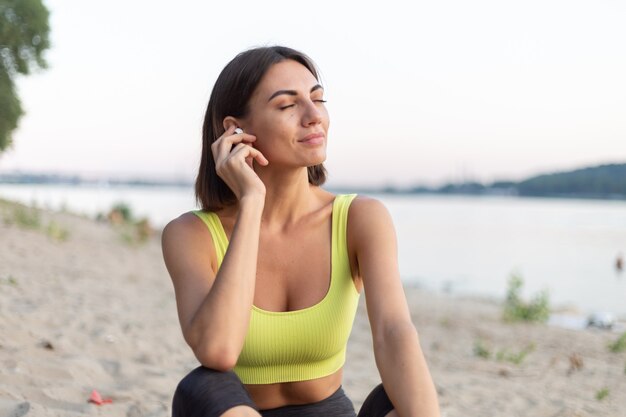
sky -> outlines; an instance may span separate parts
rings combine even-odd
[[[86,1],[82,0],[43,0],[51,12],[51,49],[46,53],[49,69],[18,80],[19,94],[26,112],[13,136],[14,147],[0,156],[0,172],[22,171],[53,172],[91,176],[194,179],[201,151],[201,124],[211,88],[223,66],[239,52],[255,46],[281,44],[306,52],[319,66],[331,121],[328,142],[329,185],[382,186],[438,185],[447,182],[470,181],[519,180],[535,174],[599,164],[626,162],[626,3],[618,0],[436,1],[254,1],[240,2],[133,0]]]

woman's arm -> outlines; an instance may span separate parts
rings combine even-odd
[[[348,232],[349,245],[353,248],[358,266],[358,273],[362,279],[366,296],[366,303],[374,344],[374,354],[384,387],[395,408],[396,413],[401,417],[436,417],[440,415],[436,390],[419,343],[418,333],[412,323],[409,310],[400,279],[397,258],[397,245],[395,231],[391,217],[383,204],[376,200],[359,197],[352,204],[349,215]]]
[[[252,168],[252,158],[263,165],[268,163],[264,156],[257,150],[247,144],[256,140],[254,136],[246,134],[232,135],[235,127],[231,126],[212,146],[217,171],[238,198],[237,218],[230,239],[229,246],[218,272],[211,255],[215,253],[213,242],[205,225],[194,215],[190,213],[172,221],[164,229],[162,235],[162,245],[164,260],[174,285],[180,323],[185,339],[202,365],[219,370],[229,370],[234,367],[243,347],[249,323],[254,294],[261,219],[265,198],[265,187]]]
[[[210,255],[214,247],[206,226],[194,215],[186,219],[182,217],[172,221],[163,229],[162,244],[164,260],[174,285],[176,297],[179,319],[185,339],[202,365],[213,369],[225,371],[233,368],[241,351],[248,328],[254,293],[261,213],[263,206],[262,202],[252,201],[248,203],[242,202],[238,217],[230,239],[229,246],[217,276],[213,268]]]

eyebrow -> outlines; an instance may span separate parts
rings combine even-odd
[[[274,98],[279,95],[285,94],[293,96],[297,96],[297,91],[293,90],[279,90],[275,92],[269,97],[268,102],[272,100]],[[310,93],[311,93],[319,89],[323,89],[323,87],[319,84],[317,84],[311,88]]]

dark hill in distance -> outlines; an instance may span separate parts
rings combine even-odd
[[[626,199],[626,163],[622,164],[609,164],[578,169],[570,171],[550,173],[534,176],[519,182],[511,181],[497,181],[487,185],[477,182],[470,182],[454,184],[450,183],[437,188],[417,186],[407,190],[388,188],[385,192],[402,192],[468,195],[512,195],[534,197],[587,198],[610,199]]]
[[[516,184],[518,195],[525,196],[551,196],[593,198],[626,198],[626,164],[609,164],[593,167],[589,167],[567,172],[562,172],[539,175],[525,180]]]

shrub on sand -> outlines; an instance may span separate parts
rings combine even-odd
[[[8,221],[11,223],[15,223],[19,226],[24,228],[35,229],[39,229],[41,226],[41,218],[38,210],[20,205],[17,205],[14,207],[12,220]]]
[[[535,343],[530,343],[520,351],[516,353],[514,352],[509,352],[507,349],[501,350],[497,353],[496,358],[499,361],[505,361],[510,362],[516,365],[520,365],[523,362],[527,355],[535,350]]]
[[[549,318],[549,300],[547,292],[543,291],[535,296],[530,302],[523,301],[520,295],[521,290],[523,286],[523,279],[517,275],[512,275],[509,281],[507,293],[504,308],[504,320],[512,322],[515,321],[544,322]]]
[[[477,340],[474,344],[474,348],[473,349],[474,355],[485,359],[489,359],[491,355],[491,351],[490,350],[481,340]]]
[[[125,223],[132,221],[133,217],[132,211],[129,205],[123,202],[118,202],[113,205],[107,216],[107,217],[112,224],[117,225]]]
[[[611,352],[618,353],[626,351],[626,332],[624,332],[617,340],[612,343],[610,343],[608,347]]]
[[[142,243],[146,241],[154,234],[154,230],[147,218],[135,219],[130,206],[122,201],[114,204],[106,217],[111,224],[119,230],[120,236],[125,243],[130,244]]]
[[[46,231],[49,237],[57,241],[63,242],[67,240],[69,236],[69,231],[54,221],[51,221],[48,225]]]
[[[596,392],[596,399],[599,401],[601,401],[609,395],[610,391],[608,388],[605,387]]]

